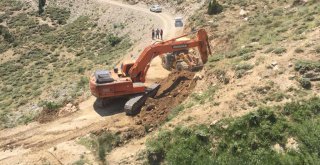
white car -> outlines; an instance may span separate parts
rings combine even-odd
[[[150,11],[153,12],[162,12],[162,9],[160,5],[153,5],[150,7]]]
[[[173,20],[175,20],[175,27],[183,27],[183,20],[182,22],[183,18],[181,17],[177,17]]]

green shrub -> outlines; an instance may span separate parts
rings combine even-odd
[[[79,139],[78,143],[84,146],[90,150],[103,162],[105,162],[105,157],[106,153],[110,152],[112,149],[120,144],[120,137],[117,135],[111,132],[107,131],[103,131],[102,133],[96,134],[92,134],[88,137],[83,137]]]
[[[275,48],[277,49],[273,50],[273,53],[278,54],[282,54],[286,52],[288,50],[285,48],[280,47],[282,48]]]
[[[3,26],[4,25],[0,25],[0,36],[1,34],[4,38],[6,42],[7,41],[9,43],[13,43],[15,39],[14,40],[14,36],[10,33],[8,28]]]
[[[118,145],[120,141],[119,137],[109,132],[105,132],[101,134],[101,135],[97,137],[98,147],[98,151],[99,159],[104,162],[105,160],[105,152],[109,152],[113,149],[112,148]]]
[[[241,63],[236,65],[232,68],[235,70],[235,76],[238,78],[240,78],[244,76],[246,72],[254,67],[255,66],[247,63]]]
[[[115,35],[111,34],[110,33],[107,37],[108,41],[110,44],[110,45],[114,47],[115,46],[121,42],[122,40],[123,39]]]
[[[210,15],[213,15],[221,13],[223,10],[222,4],[221,6],[216,0],[210,0],[209,2],[208,9],[207,13]]]
[[[320,54],[320,46],[316,46],[318,47],[315,47],[315,52],[319,54]]]
[[[295,53],[303,53],[305,51],[301,48],[296,48],[295,51]]]
[[[44,109],[52,111],[55,111],[59,109],[62,105],[51,101],[44,101],[39,104],[44,107]]]
[[[304,61],[297,61],[295,64],[294,68],[295,70],[300,72],[302,74],[308,71],[313,70],[319,70],[320,68],[320,62],[314,61],[302,60]]]
[[[311,87],[311,83],[309,79],[305,78],[301,78],[299,81],[299,82],[303,88],[308,89],[312,88]]]
[[[69,19],[71,12],[66,8],[64,8],[54,7],[51,6],[47,8],[46,11],[49,16],[49,18],[58,22],[58,24],[59,24],[63,25],[67,23],[68,18]]]

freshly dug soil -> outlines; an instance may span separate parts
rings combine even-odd
[[[171,110],[183,102],[189,95],[192,91],[196,84],[196,82],[193,78],[195,74],[194,72],[184,71],[174,71],[165,79],[160,82],[161,86],[157,93],[155,98],[148,98],[145,104],[142,108],[140,114],[135,117],[138,123],[143,125],[152,127],[160,124],[167,119],[167,117],[170,113]]]

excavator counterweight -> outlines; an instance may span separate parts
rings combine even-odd
[[[137,114],[147,98],[155,96],[160,86],[157,83],[148,87],[144,84],[148,69],[153,58],[168,53],[181,52],[171,59],[173,60],[182,60],[186,62],[192,70],[192,68],[196,68],[199,60],[191,57],[187,53],[189,48],[197,47],[200,54],[200,57],[203,64],[207,62],[208,56],[211,52],[207,34],[204,29],[200,29],[197,34],[195,39],[191,39],[179,41],[179,39],[188,35],[181,36],[176,38],[151,45],[145,48],[138,58],[134,63],[123,64],[120,69],[115,69],[110,71],[104,70],[96,71],[90,78],[90,89],[92,94],[100,100],[119,98],[125,98],[129,99],[125,105],[124,109],[127,115],[133,115]]]

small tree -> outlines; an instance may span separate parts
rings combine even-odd
[[[208,12],[206,12],[210,15],[217,14],[221,13],[223,9],[222,5],[221,5],[215,0],[210,0],[208,8]]]
[[[46,2],[46,0],[39,0],[39,7],[38,5],[39,11],[39,15],[41,15],[44,11],[43,7],[45,6]]]

